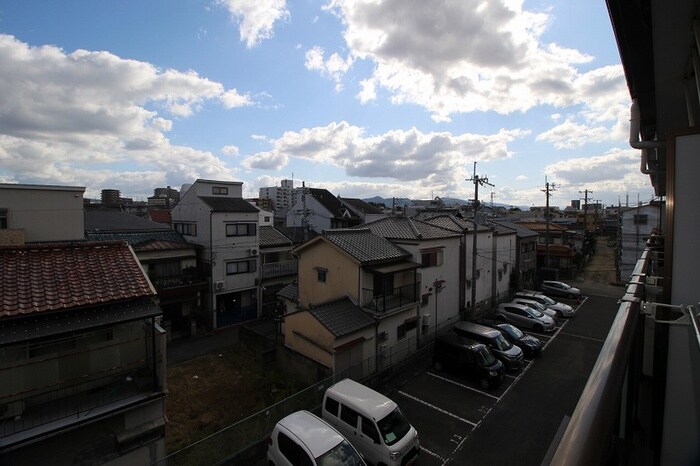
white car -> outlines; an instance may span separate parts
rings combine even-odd
[[[546,280],[541,283],[540,287],[543,292],[552,295],[564,297],[570,299],[576,299],[580,297],[581,293],[579,289],[571,286],[563,282],[557,281],[552,281]]]
[[[324,420],[307,411],[298,411],[287,416],[278,422],[269,438],[269,445],[267,453],[268,465],[273,466],[294,466],[298,465],[333,466],[366,466],[365,462],[357,451],[340,433]]]
[[[548,309],[545,305],[541,304],[537,301],[524,298],[516,297],[510,302],[525,305],[537,310],[544,314],[549,316],[553,318],[557,316],[556,311]]]
[[[525,305],[513,303],[499,304],[496,314],[498,320],[507,322],[519,327],[523,327],[531,329],[537,332],[552,332],[555,328],[554,319],[532,308]]]
[[[572,306],[559,302],[543,294],[532,291],[518,291],[515,296],[521,298],[532,300],[537,302],[556,312],[558,317],[573,317],[577,311]]]

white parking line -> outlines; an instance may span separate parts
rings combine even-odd
[[[605,341],[602,339],[600,339],[578,335],[573,334],[565,332],[561,332],[562,335],[564,335],[576,338],[602,343]]]
[[[477,424],[473,422],[467,420],[445,410],[422,400],[409,394],[402,391],[397,392],[406,397],[422,404],[442,413],[461,421],[470,425],[474,428]]]
[[[426,372],[427,374],[438,379],[452,384],[457,386],[461,388],[467,389],[483,395],[497,400],[500,398],[493,395],[474,388],[454,381],[444,377],[438,375],[431,372]]]
[[[442,464],[445,464],[447,460],[444,458],[443,458],[437,454],[427,449],[421,445],[420,448],[420,450],[433,457],[436,458],[441,461]]]

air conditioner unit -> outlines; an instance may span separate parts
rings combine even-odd
[[[251,256],[257,256],[258,254],[258,250],[256,249],[251,249],[250,252]]]
[[[218,290],[222,290],[223,289],[225,285],[224,281],[217,281],[215,284],[215,288]]]

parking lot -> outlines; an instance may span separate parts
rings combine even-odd
[[[540,465],[560,426],[572,412],[604,340],[617,308],[615,299],[598,296],[590,296],[583,299],[582,303],[568,302],[578,308],[576,316],[570,319],[557,319],[556,329],[549,333],[528,332],[546,342],[542,354],[532,359],[526,359],[523,368],[515,372],[508,372],[502,385],[496,389],[483,390],[476,381],[448,372],[436,372],[428,361],[390,380],[387,394],[398,404],[419,432],[422,451],[416,465],[474,464],[495,465],[499,464]]]

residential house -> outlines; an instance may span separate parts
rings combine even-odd
[[[297,258],[291,253],[294,243],[281,232],[273,226],[272,213],[268,212],[261,212],[259,235],[260,279],[260,289],[261,315],[267,317],[279,317],[284,314],[276,294],[288,285],[296,282],[297,274]]]
[[[165,332],[158,324],[161,314],[155,291],[126,241],[112,242],[47,243],[0,247],[0,381],[0,464],[13,465],[47,464],[153,464],[165,457]]]
[[[0,183],[0,244],[19,244],[49,241],[78,241],[84,238],[83,218],[83,201],[84,187]]]
[[[507,273],[502,275],[498,281],[498,262],[493,253],[495,246],[498,251],[497,239],[491,226],[479,224],[477,229],[472,220],[466,220],[454,214],[446,215],[442,214],[434,215],[429,211],[425,210],[416,214],[416,218],[455,232],[461,234],[460,247],[462,252],[459,256],[460,266],[460,288],[459,309],[469,318],[473,319],[490,311],[492,306],[498,303],[498,283],[507,290],[510,279]],[[497,280],[497,288],[494,292],[494,280]],[[507,250],[502,254],[510,254]],[[506,247],[501,244],[500,248]]]
[[[663,203],[659,202],[655,202],[635,207],[623,208],[621,212],[621,221],[619,239],[619,258],[620,282],[625,283],[630,281],[633,270],[640,255],[646,248],[646,244],[652,236],[659,233],[664,222]]]
[[[491,221],[516,232],[515,263],[513,267],[514,277],[511,278],[511,286],[524,289],[535,289],[537,276],[537,255],[538,233],[527,228],[520,224],[506,220],[495,219]]]
[[[578,269],[581,257],[577,257],[577,252],[581,252],[581,235],[575,235],[565,226],[550,222],[530,221],[518,221],[517,224],[538,233],[537,258],[538,263],[537,268],[543,273],[552,270],[556,271],[556,276],[543,276],[551,279],[569,277],[573,277]],[[576,239],[578,239],[579,246],[577,247]]]
[[[258,295],[259,267],[259,209],[242,198],[242,182],[206,180],[198,179],[181,197],[180,201],[172,210],[173,227],[190,243],[199,245],[201,249],[201,263],[209,278],[208,291],[204,305],[206,324],[212,328],[218,328],[256,318],[260,315]]]
[[[348,362],[365,361],[365,374],[388,366],[395,360],[415,351],[420,337],[418,327],[420,315],[420,285],[419,264],[411,260],[412,254],[386,239],[374,234],[367,228],[329,230],[293,250],[298,259],[298,292],[296,310],[286,315],[284,324],[285,346],[335,370],[346,369]],[[343,323],[329,324],[328,319],[338,318]],[[318,321],[318,325],[309,325],[311,319]]]
[[[181,234],[162,224],[114,209],[85,207],[85,238],[90,241],[108,241],[123,240],[129,243],[156,290],[163,313],[163,327],[167,330],[169,339],[185,338],[197,333],[198,326],[203,327],[202,305],[208,290],[207,274],[197,265],[197,250],[199,246],[187,242]]]
[[[367,228],[376,235],[386,239],[412,254],[412,260],[421,264],[421,328],[424,333],[430,332],[436,336],[439,327],[444,327],[460,318],[460,259],[461,255],[460,240],[462,236],[460,232],[419,220],[401,216],[392,216],[371,222],[358,228]]]
[[[286,222],[286,227],[303,227],[319,234],[328,229],[347,228],[361,224],[362,219],[351,209],[345,205],[334,195],[325,189],[303,187],[295,191],[295,201],[287,213]]]
[[[338,200],[346,207],[352,211],[356,216],[360,218],[361,224],[364,224],[386,217],[386,214],[378,207],[358,198],[345,198],[338,196]]]

